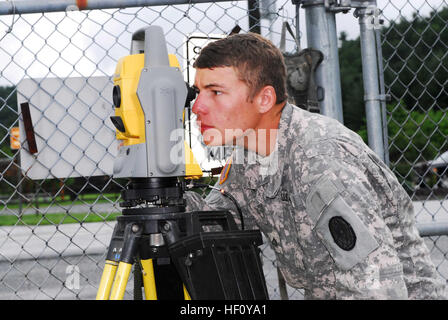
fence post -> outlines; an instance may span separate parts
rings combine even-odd
[[[13,1],[0,1],[0,15],[36,13],[49,12],[58,12],[71,11],[86,10],[103,9],[122,8],[122,9],[134,7],[152,6],[175,5],[198,3],[223,2],[229,0],[145,0],[101,0],[89,1],[67,0],[42,0],[38,1],[20,0]]]
[[[338,120],[343,124],[343,116],[341,86],[339,60],[335,16],[336,10],[330,10],[330,7],[326,6],[327,1],[321,0],[301,0],[300,2],[305,11],[308,47],[319,50],[323,53],[324,59],[316,71],[316,82],[318,89],[319,108],[322,114]]]
[[[247,1],[248,11],[249,31],[256,33],[261,34],[260,16],[259,1],[255,0],[249,0]]]
[[[20,158],[20,149],[16,151],[15,157],[17,168],[17,187],[18,211],[18,216],[19,220],[21,220],[23,216],[23,189],[22,176]]]
[[[387,124],[385,120],[385,114],[386,110],[384,89],[379,87],[384,85],[383,74],[379,67],[382,58],[379,54],[381,44],[377,42],[378,39],[376,30],[380,28],[379,12],[375,0],[371,0],[355,10],[355,17],[359,19],[360,33],[360,41],[362,61],[362,67],[366,116],[368,139],[368,143],[370,147],[383,161],[388,162],[388,158],[386,155],[385,145],[387,145]]]

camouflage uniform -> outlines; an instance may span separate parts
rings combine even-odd
[[[364,143],[360,137],[333,119],[302,110],[287,103],[281,116],[274,155],[270,162],[271,171],[264,175],[259,173],[265,169],[251,152],[238,148],[232,155],[232,164],[226,181],[216,185],[234,196],[241,207],[247,228],[259,228],[267,238],[276,255],[282,273],[290,286],[305,289],[305,299],[446,299],[445,282],[438,277],[426,247],[415,226],[413,205],[409,197],[394,175]],[[187,192],[187,210],[227,209],[236,212],[233,203],[216,191],[212,191],[204,200],[197,193]]]

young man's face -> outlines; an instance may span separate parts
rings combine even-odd
[[[246,129],[255,129],[260,118],[260,114],[254,102],[249,99],[249,90],[246,84],[239,79],[233,67],[221,67],[210,69],[196,69],[195,86],[199,92],[194,104],[192,110],[197,116],[197,122],[206,145],[213,146],[238,143],[242,138],[244,134],[251,130]]]

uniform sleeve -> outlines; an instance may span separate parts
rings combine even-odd
[[[231,213],[237,225],[241,227],[241,219],[236,206],[234,202],[216,190],[212,189],[208,195],[205,198],[197,193],[189,191],[185,193],[184,197],[185,197],[187,205],[186,210],[188,211],[217,210],[228,211]],[[224,185],[220,185],[218,181],[214,186],[220,189],[224,187],[224,190],[233,196],[237,202],[243,215],[244,223],[245,230],[252,230],[256,228],[254,220],[248,212],[245,198],[240,186],[238,183],[227,183]]]
[[[303,203],[310,226],[326,253],[315,257],[316,265],[327,260],[329,254],[333,263],[322,268],[329,268],[319,273],[331,275],[333,283],[328,290],[333,290],[338,299],[407,299],[408,295],[403,273],[402,265],[395,249],[392,235],[381,215],[382,206],[381,199],[376,192],[372,177],[368,176],[358,159],[344,147],[333,142],[325,141],[314,146],[308,153],[302,154],[302,165],[297,165],[295,189]],[[317,281],[316,286],[310,290],[320,291],[326,282]]]
[[[184,193],[184,197],[186,201],[186,211],[203,211],[216,210],[216,208],[214,208],[207,203],[203,196],[196,192],[190,191],[188,191]]]

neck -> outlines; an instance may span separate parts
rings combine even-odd
[[[267,113],[262,116],[256,127],[252,130],[244,137],[244,141],[242,145],[248,150],[254,151],[259,155],[264,157],[270,155],[273,151],[275,147],[279,125],[280,120],[282,111],[285,104],[284,103],[278,105],[271,109],[272,112]]]

